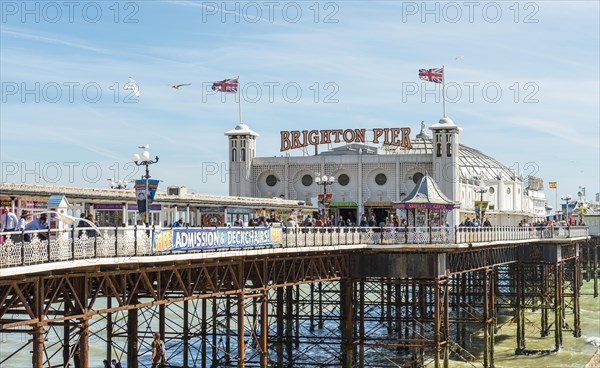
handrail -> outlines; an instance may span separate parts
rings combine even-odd
[[[393,245],[408,244],[426,247],[433,247],[440,244],[468,244],[499,241],[514,241],[540,239],[563,239],[584,237],[588,236],[589,230],[587,226],[523,227],[496,226],[490,227],[457,227],[453,229],[449,227],[303,227],[297,226],[291,227],[281,226],[281,241],[275,246],[282,247],[344,246],[360,244],[373,245]],[[153,251],[152,240],[155,232],[170,229],[157,227],[134,226],[132,227],[99,227],[97,231],[90,227],[4,232],[0,234],[0,268],[15,267],[53,262],[114,257],[155,256],[165,254]],[[241,247],[237,245],[192,250],[168,252],[182,254],[186,252],[216,252]],[[217,228],[197,227],[172,228],[176,231],[202,229],[207,231],[222,230],[249,229],[245,227],[221,227]],[[253,248],[268,248],[274,245],[259,246],[248,245]]]

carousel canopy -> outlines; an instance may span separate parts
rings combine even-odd
[[[458,203],[452,201],[445,196],[434,181],[429,175],[425,175],[421,179],[410,193],[401,202],[394,205],[395,208],[410,208],[443,209],[450,210],[458,206]]]

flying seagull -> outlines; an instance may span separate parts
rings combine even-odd
[[[132,79],[132,77],[129,77],[129,83],[125,85],[124,85],[123,89],[126,90],[132,90],[135,97],[139,97],[140,95],[139,88],[135,80]]]
[[[47,210],[49,211],[33,212],[29,213],[29,215],[53,214],[57,216],[59,220],[67,224],[72,225],[76,223],[78,221],[83,221],[88,224],[95,230],[99,232],[100,232],[100,229],[92,222],[84,218],[81,218],[72,216],[62,213],[55,211]]]
[[[464,58],[464,55],[459,56],[455,57],[455,60],[460,60],[458,59]]]
[[[190,86],[193,84],[189,83],[184,83],[186,84],[180,84],[174,85],[176,84],[170,84],[171,88],[178,90],[182,89],[180,88],[186,86]]]

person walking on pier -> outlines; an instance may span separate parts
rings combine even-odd
[[[112,363],[114,366],[114,368],[122,368],[122,367],[121,363],[116,360],[117,359],[112,359]]]
[[[163,368],[166,363],[166,354],[164,342],[160,338],[160,333],[155,333],[153,338],[152,349],[152,359],[151,357],[152,364],[152,368]]]

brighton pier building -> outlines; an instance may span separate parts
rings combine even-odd
[[[318,185],[315,178],[324,175],[335,178],[334,182],[326,187],[327,193],[331,193],[330,214],[358,223],[362,214],[375,216],[380,223],[393,212],[404,218],[404,210],[400,210],[398,205],[425,175],[430,177],[445,196],[457,205],[448,214],[446,221],[453,227],[468,218],[483,214],[494,225],[517,225],[523,218],[530,222],[544,219],[546,215],[545,198],[542,179],[531,176],[524,178],[493,158],[473,148],[460,144],[461,129],[449,118],[442,118],[438,123],[429,126],[429,133],[423,122],[419,133],[412,139],[408,138],[411,129],[404,128],[357,130],[282,132],[281,151],[301,146],[304,152],[303,156],[257,157],[257,139],[260,135],[242,123],[225,133],[229,141],[229,195],[236,196],[291,199],[316,205],[318,195],[323,193],[323,185]],[[329,144],[329,150],[318,153],[317,144]],[[315,155],[307,155],[308,145],[315,145]],[[374,136],[370,143],[365,138],[365,134]],[[352,142],[332,147],[331,143]]]

